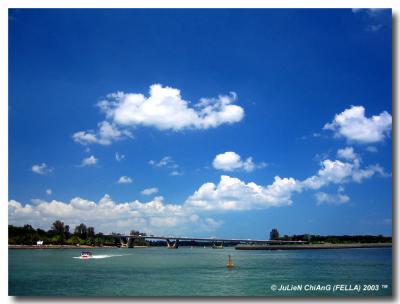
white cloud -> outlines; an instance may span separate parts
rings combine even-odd
[[[162,197],[157,197],[148,202],[142,202],[135,200],[130,202],[116,203],[106,194],[98,203],[77,197],[68,202],[57,201],[55,200],[49,202],[37,200],[35,205],[28,204],[24,205],[11,199],[8,204],[9,223],[15,225],[31,224],[35,227],[39,227],[43,229],[49,229],[52,223],[58,218],[73,227],[83,222],[88,226],[94,226],[96,231],[106,233],[116,232],[127,233],[132,229],[136,229],[145,232],[156,234],[189,234],[195,231],[211,231],[218,228],[221,222],[208,217],[204,219],[188,208],[181,205],[171,204],[165,204]]]
[[[353,181],[360,183],[364,180],[363,179],[369,178],[376,174],[377,174],[383,177],[387,177],[391,175],[387,173],[386,173],[382,167],[378,164],[368,166],[364,169],[360,168],[355,165],[352,176]]]
[[[170,173],[170,176],[182,176],[184,173],[182,171],[174,170]]]
[[[392,124],[392,117],[389,113],[385,111],[378,115],[375,115],[370,118],[365,117],[365,108],[362,106],[352,106],[339,114],[336,114],[334,120],[330,123],[325,124],[324,129],[333,131],[336,137],[344,137],[349,141],[364,144],[380,142],[390,135]]]
[[[73,140],[79,143],[83,144],[96,143],[98,142],[98,139],[94,132],[90,130],[88,131],[80,131],[73,134]]]
[[[80,166],[84,167],[86,166],[90,166],[94,165],[98,163],[98,159],[92,155],[91,156],[83,159]]]
[[[158,188],[154,187],[152,188],[147,188],[142,191],[141,192],[142,195],[151,195],[157,193],[159,191]]]
[[[91,130],[85,131],[80,131],[73,134],[73,140],[83,145],[93,144],[96,143],[102,145],[110,145],[114,141],[120,140],[129,137],[133,137],[132,133],[128,130],[121,130],[114,124],[110,123],[107,121],[103,121],[98,124],[98,130],[96,131]]]
[[[345,147],[347,148],[339,149],[337,152],[337,156],[342,159],[349,160],[351,161],[352,160],[356,159],[358,157],[356,153],[354,151],[353,147]]]
[[[192,195],[187,199],[186,204],[196,209],[207,210],[245,210],[266,208],[272,206],[290,205],[292,203],[291,198],[292,191],[300,191],[297,181],[292,178],[281,178],[277,176],[272,184],[266,187],[260,186],[252,182],[246,183],[238,179],[223,175],[220,180],[219,184],[209,183],[204,184]]]
[[[136,93],[125,93],[121,92],[109,94],[107,100],[100,101],[99,106],[106,115],[106,117],[115,123],[122,126],[144,126],[155,127],[161,130],[173,130],[177,131],[185,129],[205,129],[218,126],[225,123],[233,123],[241,121],[244,116],[244,110],[239,106],[232,104],[236,99],[235,92],[228,96],[221,96],[211,99],[203,98],[193,107],[188,106],[191,103],[181,98],[180,90],[158,84],[155,84],[150,87],[149,97]]]
[[[325,160],[321,163],[322,167],[317,174],[306,179],[302,183],[304,187],[311,189],[317,190],[324,186],[332,183],[335,184],[341,184],[346,183],[352,181],[359,183],[361,183],[364,179],[369,178],[377,174],[383,177],[386,177],[390,175],[385,172],[381,166],[377,164],[368,166],[364,168],[360,167],[361,159],[356,157],[352,162],[344,162],[337,160],[333,161],[329,160]]]
[[[333,183],[337,184],[344,183],[352,175],[353,169],[353,164],[337,160],[333,161],[328,159],[321,162],[321,169],[317,173],[317,174],[310,177],[306,179],[302,182],[303,187],[310,189],[316,190],[328,184]]]
[[[51,189],[47,189],[46,192],[47,195],[52,195],[52,190]]]
[[[261,209],[276,206],[284,206],[292,204],[292,195],[295,193],[310,190],[318,190],[325,186],[332,184],[341,185],[352,181],[359,183],[365,179],[370,178],[375,175],[386,176],[390,176],[378,165],[374,165],[363,168],[360,167],[361,159],[356,157],[352,162],[345,162],[338,160],[332,160],[326,159],[321,162],[321,167],[316,174],[309,177],[301,181],[293,178],[283,178],[276,176],[272,184],[265,186],[258,185],[252,182],[246,183],[238,179],[227,176],[221,176],[220,182],[216,184],[209,182],[202,185],[187,199],[186,204],[198,210],[218,210],[222,211],[233,210],[240,210]],[[345,195],[339,192],[334,198],[340,201],[346,200]],[[328,194],[319,194],[320,200],[324,196],[328,201]]]
[[[89,210],[97,206],[96,205],[94,202],[77,197],[74,197],[70,202],[70,206],[71,206],[76,209],[81,210]]]
[[[133,182],[132,178],[131,178],[127,176],[122,176],[118,179],[117,183],[122,184],[129,184]]]
[[[165,156],[160,160],[158,161],[154,160],[150,160],[148,163],[152,166],[156,168],[160,168],[164,167],[172,170],[169,175],[172,176],[179,176],[183,175],[183,171],[182,170],[178,170],[179,166],[174,160],[173,158],[169,156]]]
[[[50,168],[44,163],[40,164],[37,164],[33,165],[31,169],[32,169],[33,172],[41,175],[45,175],[53,171],[53,168]]]
[[[184,233],[196,231],[205,231],[209,229],[217,229],[223,222],[207,217],[201,218],[206,212],[220,212],[263,209],[271,207],[288,206],[292,204],[293,194],[305,191],[315,191],[329,185],[338,185],[338,190],[336,194],[330,194],[320,191],[314,195],[320,203],[345,203],[350,199],[343,192],[342,185],[349,182],[360,182],[375,175],[389,176],[379,164],[361,167],[361,160],[358,156],[350,162],[326,159],[321,162],[321,167],[316,174],[302,180],[298,180],[292,177],[284,178],[276,176],[270,185],[259,185],[253,182],[245,182],[233,177],[222,175],[218,184],[207,182],[202,185],[181,204],[165,204],[161,195],[146,203],[137,200],[123,203],[115,203],[107,194],[97,203],[77,197],[67,203],[54,200],[48,202],[40,200],[32,200],[32,204],[23,205],[13,200],[9,200],[9,223],[22,225],[27,223],[48,229],[49,225],[56,219],[60,219],[71,224],[77,224],[84,222],[103,232],[126,232],[133,228],[148,232],[173,233]],[[143,190],[143,194],[155,191],[150,188]]]
[[[252,171],[256,168],[264,168],[266,165],[266,163],[255,164],[252,160],[252,157],[248,157],[245,161],[242,161],[240,155],[231,151],[229,151],[224,153],[216,155],[214,159],[212,164],[215,169],[226,171],[244,170],[248,172]]]
[[[338,191],[338,193],[334,194],[330,194],[323,192],[319,192],[315,194],[315,197],[317,201],[317,205],[325,204],[336,205],[341,205],[348,202],[350,199],[348,196]]]
[[[125,157],[125,155],[121,154],[120,155],[117,151],[115,154],[115,159],[118,161],[122,161]]]
[[[175,162],[172,157],[168,156],[164,156],[160,161],[150,160],[149,163],[151,165],[154,167],[164,167],[173,168],[177,168],[178,166]]]
[[[97,131],[90,130],[86,131],[80,131],[73,134],[73,140],[83,145],[94,144],[109,145],[114,141],[128,137],[132,137],[132,133],[127,129],[141,126],[154,127],[160,130],[168,130],[179,131],[187,129],[203,129],[214,128],[224,124],[230,124],[238,122],[242,120],[244,116],[244,111],[242,107],[234,104],[237,98],[236,93],[232,92],[228,95],[221,95],[216,98],[203,98],[191,108],[189,101],[182,99],[180,90],[158,84],[154,84],[150,87],[149,96],[147,97],[139,93],[128,93],[120,92],[108,94],[106,99],[102,100],[97,104],[100,109],[106,116],[106,120],[99,123]]]

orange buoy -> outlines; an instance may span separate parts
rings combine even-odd
[[[233,262],[230,255],[228,255],[228,262],[226,266],[228,268],[233,268],[234,266]]]

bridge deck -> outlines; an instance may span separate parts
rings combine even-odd
[[[135,238],[147,239],[164,240],[170,240],[191,241],[195,241],[218,242],[226,242],[249,243],[271,243],[302,244],[308,242],[302,241],[290,241],[272,240],[268,240],[246,239],[239,239],[217,238],[212,238],[192,237],[188,237],[166,236],[158,236],[150,235],[152,236],[132,235],[116,235],[112,234],[112,235],[107,234],[106,236],[114,237]]]

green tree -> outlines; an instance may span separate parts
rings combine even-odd
[[[66,238],[69,238],[70,236],[70,226],[69,225],[65,225],[64,230]]]
[[[75,227],[75,229],[74,234],[83,239],[86,239],[87,237],[87,228],[85,224],[81,223],[81,224]]]
[[[95,236],[95,232],[94,227],[88,227],[87,230],[87,236],[91,238]]]
[[[131,237],[132,236],[136,236],[140,235],[140,231],[132,230],[130,232]]]
[[[51,230],[55,232],[56,235],[59,235],[64,234],[65,231],[64,222],[60,221],[61,220],[56,220],[52,225]]]
[[[270,235],[270,240],[278,240],[279,238],[279,231],[275,228],[271,230]]]
[[[63,244],[65,243],[66,235],[66,228],[63,221],[57,220],[52,224],[51,230],[54,234],[54,236],[51,241],[59,244]]]

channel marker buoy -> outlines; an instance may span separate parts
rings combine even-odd
[[[231,255],[228,255],[228,262],[226,266],[228,269],[229,267],[229,269],[234,267],[233,260],[232,262]]]

